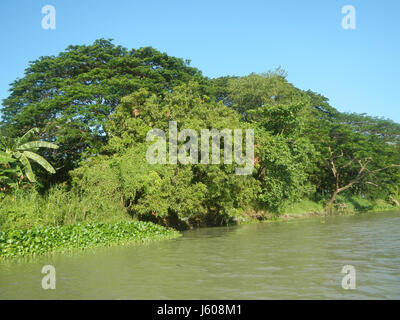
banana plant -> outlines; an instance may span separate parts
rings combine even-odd
[[[0,136],[0,163],[3,163],[3,168],[5,163],[9,164],[15,162],[17,163],[16,170],[20,172],[20,177],[26,176],[30,182],[37,182],[30,161],[32,160],[44,168],[48,172],[54,174],[55,170],[48,161],[36,153],[39,148],[59,149],[57,145],[49,142],[38,140],[34,140],[35,135],[39,133],[39,128],[32,128],[21,137],[15,138]]]

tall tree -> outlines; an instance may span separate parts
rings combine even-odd
[[[319,121],[315,122],[309,128],[309,135],[319,154],[315,173],[314,177],[319,190],[328,193],[327,207],[333,204],[339,194],[348,190],[359,191],[365,191],[371,187],[379,187],[380,191],[388,196],[392,191],[393,181],[388,182],[387,179],[390,175],[392,179],[400,181],[398,171],[400,167],[400,158],[395,149],[393,144],[377,139],[375,135],[367,134],[360,132],[343,119],[346,118],[346,114],[341,114],[336,121]],[[354,114],[349,116],[353,118]]]
[[[195,78],[207,90],[207,81],[197,69],[189,66],[189,61],[169,56],[150,47],[129,50],[113,44],[110,40],[100,39],[89,45],[79,45],[71,46],[56,56],[46,56],[30,63],[24,77],[13,82],[10,89],[10,96],[3,101],[3,125],[8,135],[16,137],[33,127],[39,128],[44,139],[60,144],[60,148],[52,160],[59,169],[59,174],[64,174],[70,169],[76,166],[86,153],[96,154],[108,139],[107,133],[104,129],[105,122],[123,97],[142,88],[156,94],[163,94],[178,85]],[[50,158],[54,154],[48,154]]]

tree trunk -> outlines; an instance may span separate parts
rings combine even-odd
[[[336,199],[337,195],[339,192],[338,188],[337,190],[335,190],[328,202],[327,201],[326,208],[333,204],[333,203]]]
[[[390,196],[390,198],[396,206],[400,206],[399,200],[398,202],[393,196]]]

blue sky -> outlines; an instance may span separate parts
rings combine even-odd
[[[281,66],[289,73],[288,80],[301,89],[310,89],[328,97],[332,105],[341,111],[363,113],[392,119],[400,123],[400,105],[398,95],[400,88],[399,76],[400,72],[400,0],[345,0],[282,0],[278,1],[232,0],[204,0],[200,1],[182,0],[149,0],[145,1],[131,0],[67,0],[1,0],[0,5],[0,28],[3,46],[0,52],[0,99],[7,97],[9,84],[18,77],[22,77],[28,62],[44,55],[55,55],[71,44],[88,44],[99,38],[113,38],[115,43],[131,49],[149,45],[168,54],[192,60],[191,65],[201,69],[204,75],[211,77],[230,75],[246,75],[252,72],[261,72]],[[56,30],[45,30],[41,28],[42,7],[49,4],[56,8]],[[356,30],[344,30],[341,26],[342,15],[341,10],[344,5],[353,5],[356,10]]]

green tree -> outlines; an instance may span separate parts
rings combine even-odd
[[[304,125],[311,111],[311,99],[308,94],[296,88],[286,80],[286,71],[278,68],[274,71],[261,74],[251,74],[245,77],[238,77],[220,78],[214,81],[219,95],[217,98],[225,104],[240,113],[242,121],[248,123],[256,132],[256,153],[254,177],[260,185],[260,191],[256,196],[258,204],[263,210],[268,210],[276,213],[280,211],[284,203],[292,202],[311,192],[312,188],[308,182],[308,174],[311,164],[311,160],[314,154],[314,148],[304,136]]]
[[[44,56],[30,63],[23,78],[14,81],[11,85],[9,97],[3,100],[3,124],[8,135],[15,137],[19,136],[29,128],[36,127],[40,129],[45,140],[57,143],[61,146],[57,152],[46,155],[58,168],[59,178],[65,179],[68,171],[77,166],[80,160],[91,154],[97,154],[99,150],[108,141],[108,133],[104,129],[104,125],[124,96],[143,88],[154,94],[161,95],[169,91],[174,87],[195,78],[206,91],[209,81],[196,69],[189,66],[189,61],[169,56],[150,47],[129,50],[113,44],[110,40],[100,39],[89,45],[79,45],[71,46],[56,56]]]
[[[381,195],[389,196],[392,191],[393,182],[396,181],[400,182],[399,178],[398,169],[400,166],[400,158],[393,144],[386,141],[382,134],[368,134],[364,131],[360,131],[360,126],[353,127],[350,122],[354,121],[355,115],[340,114],[340,116],[334,121],[315,121],[309,128],[309,137],[317,149],[319,155],[315,169],[316,184],[320,190],[328,195],[327,207],[332,205],[336,199],[338,194],[350,190],[372,194],[370,187],[379,187]],[[363,116],[358,116],[358,121],[363,121]],[[367,122],[371,119],[367,118]]]
[[[168,134],[169,121],[177,121],[178,131],[185,129],[196,130],[200,138],[200,129],[237,129],[243,127],[238,114],[230,108],[224,106],[222,102],[215,102],[213,97],[204,95],[199,84],[194,81],[178,87],[163,96],[158,96],[142,89],[124,98],[106,125],[110,138],[109,142],[104,148],[105,157],[98,161],[92,161],[73,171],[74,184],[78,190],[90,191],[94,183],[88,183],[84,181],[95,181],[101,165],[118,178],[112,180],[119,181],[119,185],[114,188],[125,204],[130,213],[142,219],[148,219],[161,223],[181,226],[189,222],[196,225],[223,224],[231,220],[250,206],[258,191],[258,182],[251,176],[239,176],[235,174],[236,164],[190,164],[184,165],[179,163],[175,165],[149,164],[146,159],[146,151],[150,145],[146,141],[146,133],[153,128],[161,129]],[[106,188],[108,182],[104,181],[94,184],[99,188]]]
[[[285,72],[280,69],[260,74],[253,73],[244,77],[232,77],[225,80],[226,81],[220,80],[216,82],[219,94],[221,99],[240,114],[244,120],[248,120],[248,114],[249,110],[253,110],[267,105],[284,104],[288,104],[294,102],[298,102],[301,97],[305,95],[302,91],[296,88],[287,81]],[[221,88],[226,85],[225,96],[223,99],[224,92]]]

